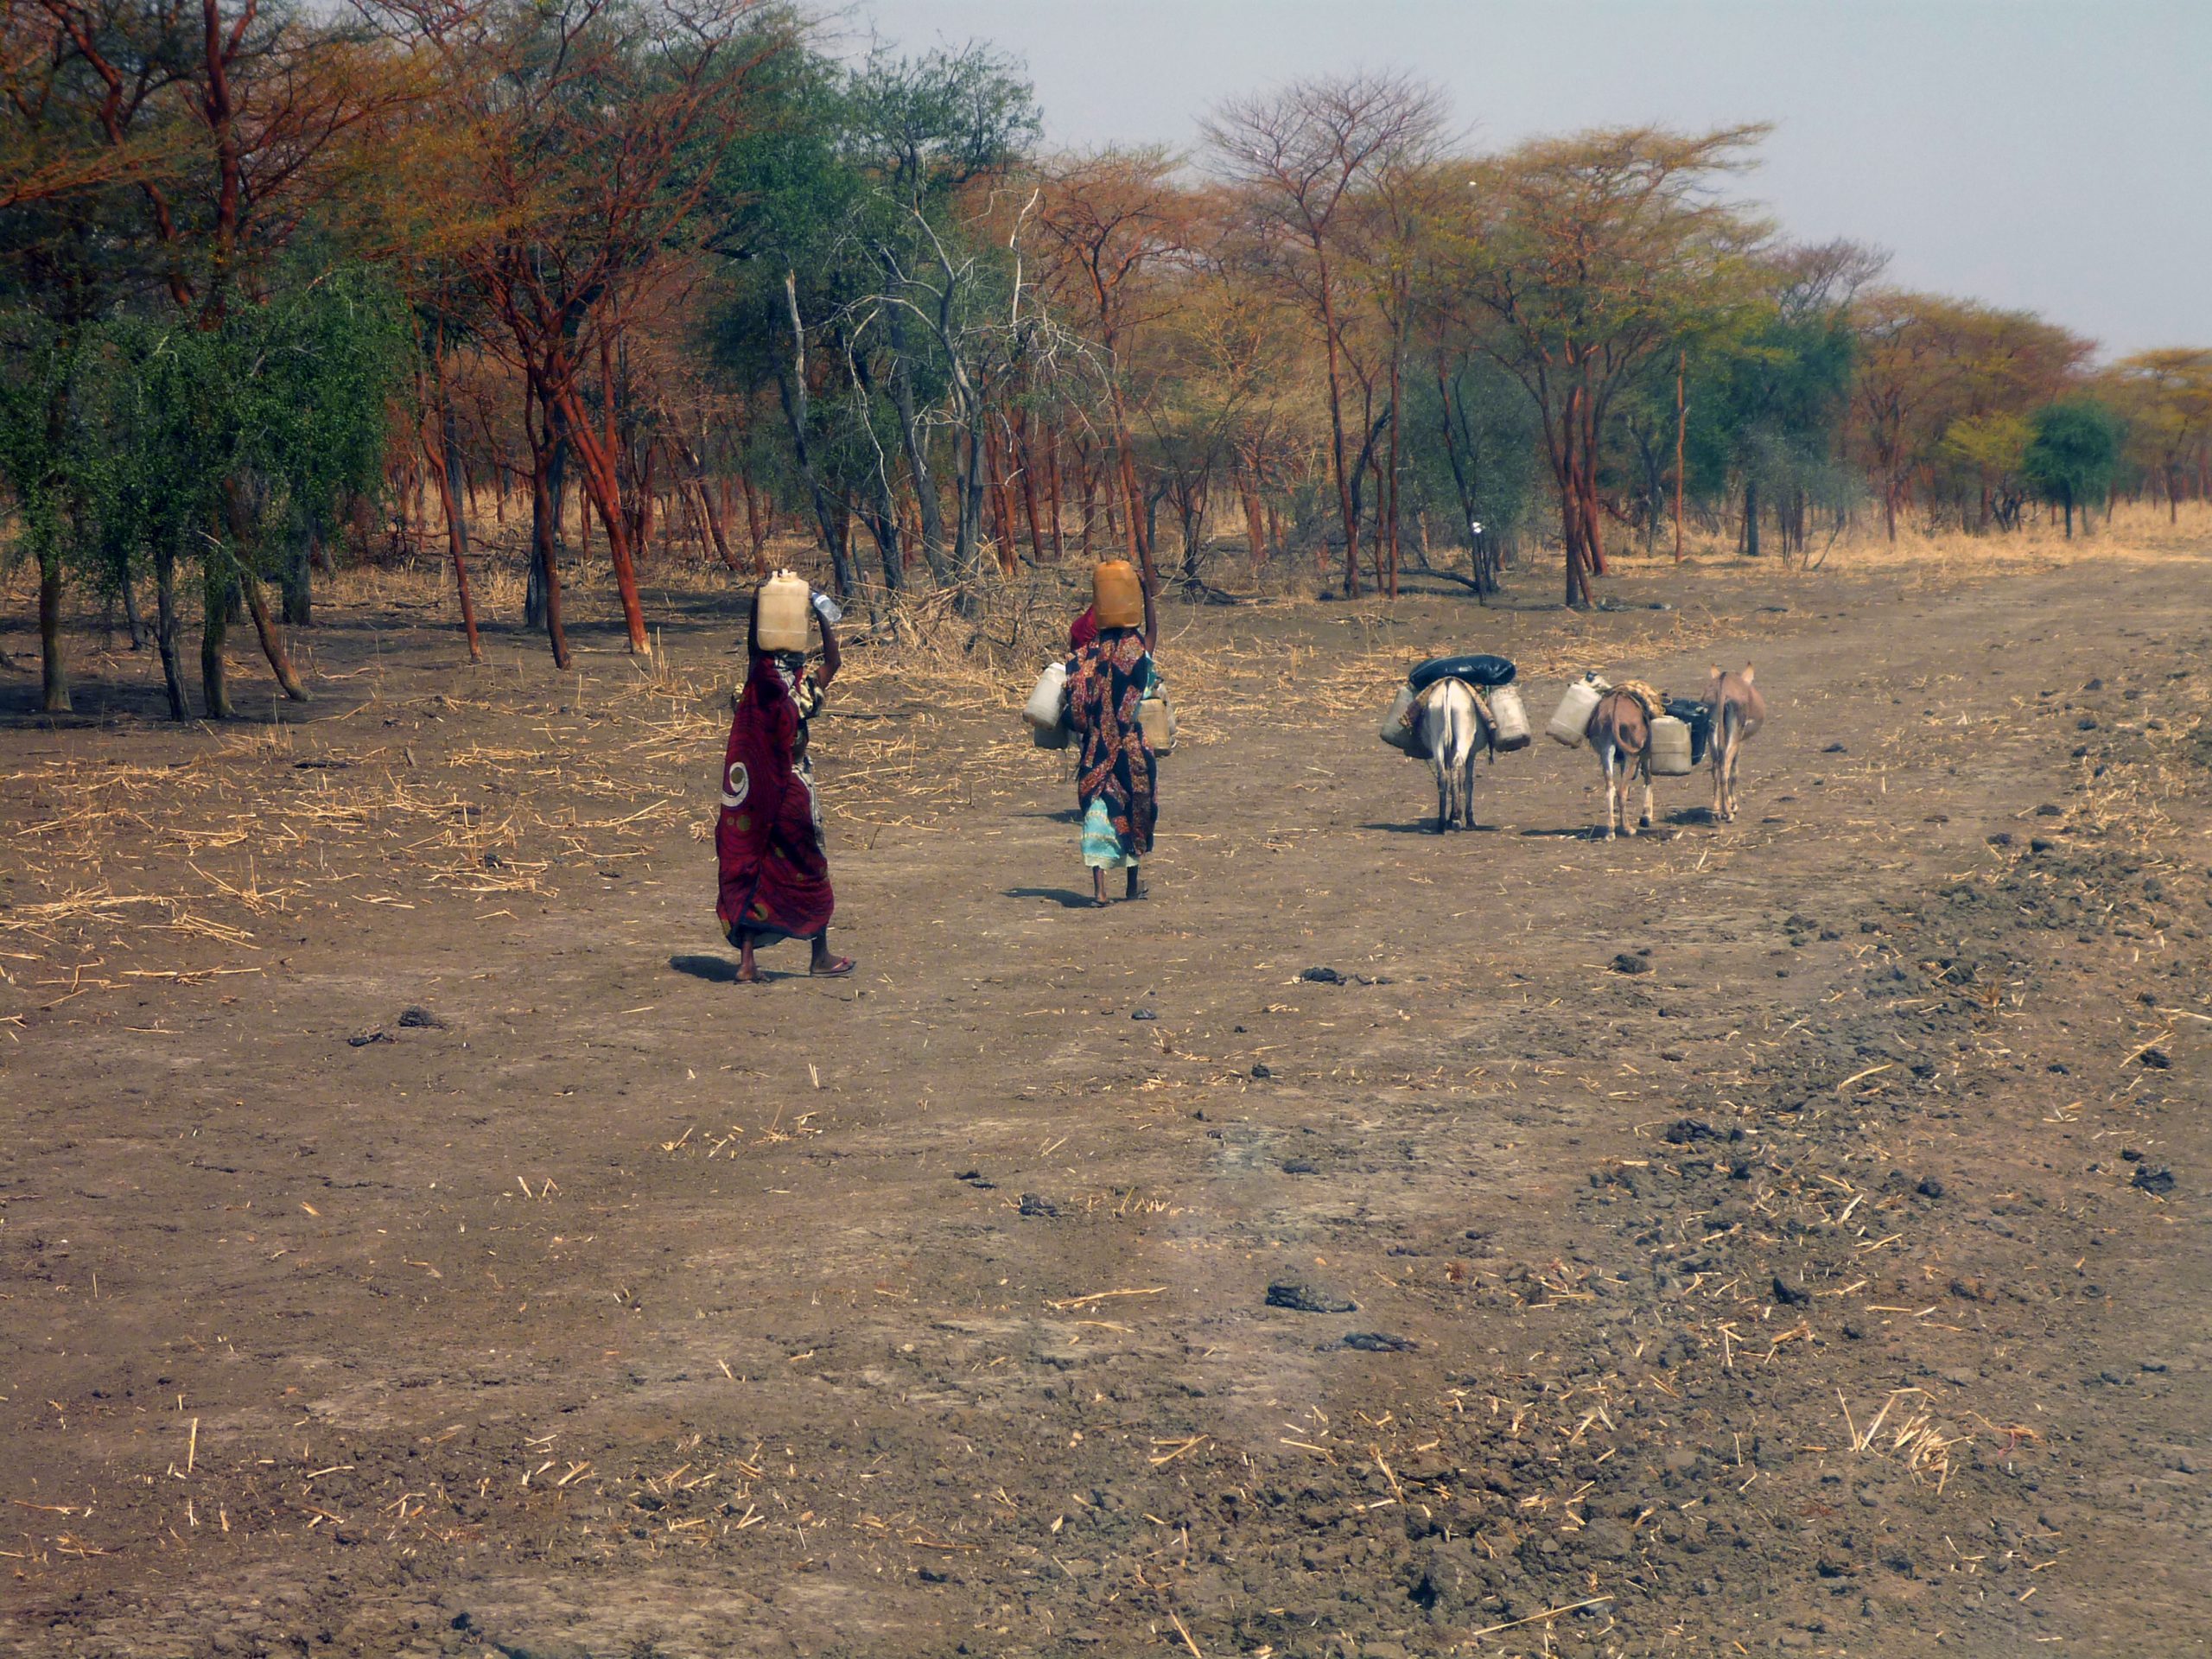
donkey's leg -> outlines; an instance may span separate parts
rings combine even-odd
[[[1606,816],[1605,839],[1611,841],[1615,838],[1615,822],[1617,815],[1616,752],[1609,741],[1602,751]]]
[[[1644,802],[1641,823],[1643,828],[1650,828],[1653,823],[1653,788],[1649,766],[1648,752],[1643,765]]]

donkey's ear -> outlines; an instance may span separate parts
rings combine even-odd
[[[1755,677],[1755,670],[1752,664],[1747,664],[1743,671],[1742,677],[1747,684],[1751,683]]]
[[[1720,665],[1716,664],[1711,665],[1709,677],[1715,680],[1721,678],[1724,671]]]

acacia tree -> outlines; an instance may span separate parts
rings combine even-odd
[[[438,53],[448,79],[440,118],[458,141],[442,147],[424,180],[449,207],[450,226],[437,250],[474,284],[497,321],[502,353],[524,377],[541,414],[539,453],[557,438],[577,460],[584,488],[605,532],[631,651],[650,652],[635,568],[638,519],[622,480],[615,361],[663,262],[704,242],[709,230],[699,211],[725,158],[754,126],[760,110],[751,94],[766,66],[792,44],[785,20],[749,0],[701,0],[701,3],[619,3],[617,0],[498,1],[454,16],[426,5],[414,15],[422,35]],[[588,373],[599,365],[597,419],[587,395]]]
[[[1764,227],[1713,192],[1717,180],[1747,164],[1747,150],[1766,130],[1754,124],[1688,136],[1655,128],[1619,129],[1532,143],[1471,169],[1465,213],[1451,228],[1452,280],[1491,315],[1484,346],[1521,384],[1535,404],[1559,505],[1569,605],[1591,603],[1590,575],[1605,574],[1599,481],[1602,441],[1615,398],[1653,359],[1716,321],[1740,293],[1748,255]]]
[[[1141,532],[1144,518],[1132,443],[1128,380],[1132,336],[1172,311],[1179,290],[1173,283],[1147,280],[1185,246],[1190,201],[1175,181],[1176,162],[1165,149],[1104,150],[1065,159],[1043,170],[1043,187],[1033,220],[1047,263],[1042,283],[1047,296],[1066,315],[1082,317],[1102,358],[1111,461],[1122,498],[1129,556],[1153,581],[1153,550]]]
[[[1306,302],[1320,331],[1325,359],[1332,463],[1344,542],[1343,592],[1349,597],[1358,594],[1358,515],[1353,476],[1359,461],[1347,454],[1343,380],[1351,318],[1345,243],[1352,201],[1381,173],[1415,156],[1442,132],[1442,99],[1432,88],[1403,76],[1359,74],[1293,83],[1274,92],[1224,103],[1205,125],[1220,175],[1241,190],[1274,257],[1270,267]]]
[[[240,308],[264,305],[280,285],[302,280],[285,258],[296,242],[329,238],[328,204],[352,187],[354,162],[370,136],[420,94],[366,26],[315,12],[248,0],[228,9],[212,0],[28,0],[6,10],[5,191],[17,199],[0,241],[14,276],[13,300],[43,315],[64,357],[79,362],[88,328],[124,318],[181,320],[188,327],[218,334]],[[152,550],[172,709],[182,717],[182,690],[174,682],[176,561],[197,562],[203,586],[201,656],[210,715],[228,713],[222,646],[234,595],[243,593],[273,669],[289,696],[304,696],[256,579],[265,536],[272,530],[258,506],[274,497],[270,480],[241,473],[221,479],[220,505],[186,543]],[[59,597],[58,542],[42,547],[41,607],[49,616]],[[128,594],[128,544],[108,539],[100,556]],[[42,412],[47,430],[59,435],[71,418],[58,404]],[[58,398],[76,382],[53,376],[45,383]]]
[[[1882,269],[1883,257],[1847,241],[1810,246],[1786,245],[1764,251],[1747,268],[1747,293],[1725,327],[1708,332],[1688,359],[1687,468],[1698,492],[1711,499],[1740,489],[1743,509],[1740,549],[1748,557],[1760,555],[1762,505],[1770,502],[1783,535],[1784,554],[1802,545],[1808,494],[1825,483],[1850,391],[1855,343],[1848,315],[1856,294]],[[1663,431],[1669,449],[1677,424],[1675,364],[1662,356],[1634,400],[1634,431],[1643,467],[1648,525],[1655,528],[1661,492],[1656,430]]]
[[[2208,450],[2212,450],[2212,349],[2165,348],[2139,353],[2121,359],[2113,369],[2110,384],[2117,403],[2126,415],[2130,446],[2139,453],[2145,469],[2158,476],[2165,487],[2171,522],[2177,522],[2185,473],[2195,467],[2200,493],[2205,493]]]
[[[858,337],[880,334],[899,439],[915,493],[925,556],[938,577],[960,585],[963,606],[973,607],[998,387],[1033,345],[1038,315],[1020,232],[1039,194],[1032,187],[1009,211],[996,192],[1036,139],[1041,124],[1032,89],[1008,60],[980,46],[910,59],[876,55],[855,74],[845,95],[843,155],[866,185],[848,220],[846,241],[861,251],[874,273],[871,289],[840,322]],[[947,557],[929,430],[939,414],[954,432],[954,536]]]
[[[2028,414],[2058,397],[2077,382],[2092,343],[2026,312],[1996,308],[1929,295],[1878,289],[1859,298],[1852,309],[1857,340],[1852,391],[1853,421],[1860,449],[1884,504],[1885,532],[1894,541],[1898,512],[1913,499],[1916,484],[1933,485],[1946,459],[1942,442],[1955,423]]]

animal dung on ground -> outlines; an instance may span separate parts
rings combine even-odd
[[[1308,1313],[1339,1313],[1357,1311],[1357,1304],[1350,1299],[1324,1287],[1297,1281],[1282,1281],[1269,1284],[1265,1300],[1268,1306]]]
[[[1613,958],[1611,965],[1614,971],[1626,976],[1636,976],[1651,972],[1653,965],[1648,957],[1641,953],[1623,951]]]
[[[2164,1197],[2171,1193],[2176,1185],[2176,1179],[2170,1169],[2163,1168],[2153,1170],[2147,1164],[2137,1166],[2130,1185],[2155,1196]]]
[[[403,1028],[423,1029],[447,1029],[447,1022],[421,1006],[410,1005],[401,1013],[396,1023]]]
[[[1300,975],[1301,982],[1336,985],[1345,983],[1344,977],[1336,969],[1325,966],[1314,966],[1307,969]]]
[[[1411,1339],[1386,1332],[1359,1332],[1349,1333],[1341,1339],[1340,1345],[1346,1348],[1371,1352],[1406,1352],[1414,1351],[1419,1345]]]
[[[390,1043],[397,1040],[380,1027],[366,1033],[350,1036],[346,1039],[349,1046],[358,1048],[378,1043]]]

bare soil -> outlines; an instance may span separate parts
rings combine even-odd
[[[1065,767],[1014,730],[1024,651],[995,675],[860,652],[816,741],[851,982],[810,982],[793,945],[748,989],[712,920],[711,819],[734,629],[728,598],[665,598],[660,667],[642,674],[596,634],[579,676],[512,633],[472,672],[429,613],[340,608],[314,635],[321,699],[298,723],[173,729],[150,721],[150,666],[115,655],[82,665],[78,721],[41,723],[11,676],[0,799],[16,835],[0,868],[2,1563],[1,1651],[50,1656],[1252,1655],[2177,1654],[2212,1650],[2212,1189],[2208,561],[2201,550],[1967,585],[1888,574],[1630,573],[1605,614],[1414,597],[1396,606],[1172,608],[1162,658],[1185,717],[1145,903],[1085,910]],[[1444,647],[1516,656],[1539,722],[1564,672],[1586,664],[1695,690],[1709,661],[1754,659],[1774,715],[1748,753],[1742,819],[1709,823],[1705,778],[1662,782],[1655,835],[1602,842],[1595,765],[1546,741],[1483,772],[1477,832],[1432,835],[1433,786],[1373,735],[1395,673]]]

